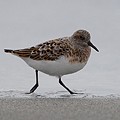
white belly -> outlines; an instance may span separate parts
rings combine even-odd
[[[68,61],[65,57],[61,57],[61,58],[55,61],[47,61],[41,60],[39,61],[33,60],[29,58],[23,58],[24,61],[31,67],[37,70],[50,75],[55,76],[62,76],[64,75],[73,73],[78,71],[82,69],[86,64],[87,63],[75,63],[73,64],[72,62],[72,64],[68,62]]]

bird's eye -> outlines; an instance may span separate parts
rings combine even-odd
[[[80,36],[80,38],[81,40],[85,40],[85,37],[84,36]]]

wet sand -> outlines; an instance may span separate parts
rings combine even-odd
[[[0,98],[0,120],[120,120],[120,98],[29,98]]]

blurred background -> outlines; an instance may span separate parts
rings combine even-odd
[[[74,74],[63,76],[63,82],[73,90],[77,91],[81,91],[85,93],[89,93],[95,95],[101,95],[120,94],[120,52],[120,17],[120,0],[33,0],[0,0],[0,62],[0,91],[19,91],[28,92],[35,83],[35,74],[33,69],[31,68],[23,61],[20,58],[4,53],[4,48],[16,49],[30,47],[37,44],[56,38],[68,36],[72,35],[76,30],[80,29],[84,29],[88,30],[91,34],[91,40],[94,44],[100,51],[99,53],[92,49],[92,53],[88,62],[88,63],[84,69]],[[36,92],[38,94],[42,94],[60,91],[67,91],[59,85],[57,78],[46,75],[40,72],[39,75],[39,81],[40,85]]]

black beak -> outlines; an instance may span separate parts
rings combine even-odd
[[[99,51],[89,40],[88,45],[90,46],[96,50],[98,53]]]

